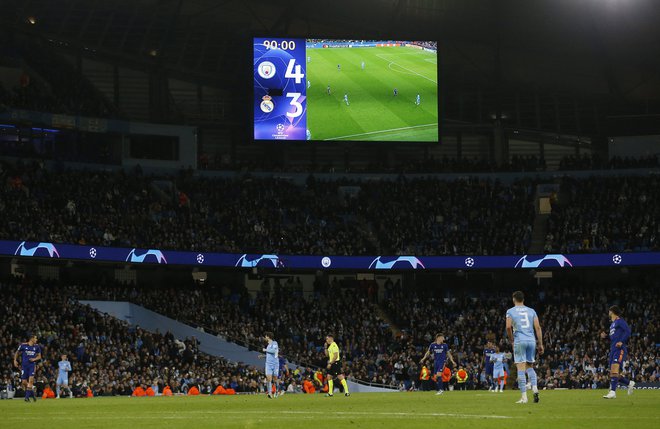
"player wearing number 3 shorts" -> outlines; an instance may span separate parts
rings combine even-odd
[[[512,296],[514,307],[507,310],[506,317],[506,329],[509,340],[513,345],[514,357],[514,362],[517,366],[518,384],[521,391],[521,399],[516,402],[522,404],[527,403],[527,376],[529,379],[534,395],[534,403],[539,402],[539,397],[537,383],[537,375],[533,367],[535,360],[535,353],[538,343],[538,348],[539,354],[543,354],[544,349],[543,347],[542,332],[537,314],[534,309],[524,305],[524,294],[520,291],[515,291]]]

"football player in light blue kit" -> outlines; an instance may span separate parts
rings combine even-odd
[[[493,372],[492,376],[495,383],[496,381],[495,388],[492,392],[498,392],[502,393],[504,386],[504,361],[511,356],[505,353],[500,351],[499,346],[495,346],[496,352],[488,354],[490,361],[493,365]]]
[[[527,403],[526,381],[526,376],[529,377],[534,395],[534,403],[539,402],[539,397],[537,383],[537,375],[533,367],[535,360],[535,352],[538,347],[539,354],[542,355],[544,351],[542,336],[542,332],[537,314],[533,309],[524,305],[524,295],[522,291],[515,291],[512,296],[514,307],[510,308],[506,314],[506,329],[509,340],[513,345],[514,355],[514,363],[516,364],[518,372],[518,384],[522,394],[521,398],[517,403]]]
[[[266,354],[259,357],[265,357],[266,361],[265,366],[265,372],[267,380],[266,387],[268,398],[271,399],[278,396],[277,387],[279,372],[279,354],[278,343],[273,340],[273,332],[265,332],[264,338],[267,342],[267,347],[262,350]],[[275,394],[272,393],[273,386],[275,386]]]
[[[62,388],[68,390],[71,397],[71,392],[68,387],[68,374],[72,369],[70,362],[67,359],[67,354],[61,354],[61,360],[58,364],[58,375],[56,384],[56,388],[57,398],[60,398],[60,393]]]

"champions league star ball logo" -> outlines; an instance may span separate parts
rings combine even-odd
[[[268,61],[262,61],[264,62],[260,63],[257,70],[259,75],[260,76],[265,79],[270,79],[275,76],[276,72],[276,70],[275,66],[272,62]]]
[[[198,254],[196,258],[197,263],[202,264],[204,263],[204,255],[202,254]]]
[[[281,124],[277,124],[276,128],[279,135],[281,135],[283,134],[285,129],[285,125],[280,123]]]
[[[612,259],[613,263],[617,265],[621,264],[622,260],[622,259],[621,255],[617,254],[615,254]]]
[[[475,262],[473,258],[469,257],[465,259],[465,263],[466,267],[470,268],[473,267]]]
[[[94,248],[90,248],[89,253],[90,258],[95,259],[97,255],[97,250]]]
[[[262,101],[260,105],[260,109],[265,113],[269,113],[273,111],[274,107],[274,104],[271,97],[268,95],[266,95],[262,97]]]

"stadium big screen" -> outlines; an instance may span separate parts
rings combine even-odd
[[[414,41],[373,41],[276,38],[253,38],[254,95],[254,140],[375,141],[403,141],[438,142],[438,100],[437,43]]]

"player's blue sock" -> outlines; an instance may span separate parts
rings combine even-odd
[[[522,393],[525,393],[526,391],[526,377],[524,372],[519,371],[518,374],[518,382],[519,388]]]
[[[616,390],[618,383],[618,377],[611,377],[611,391],[616,391]]]
[[[527,377],[528,377],[530,381],[532,386],[535,387],[537,386],[537,375],[534,369],[532,368],[528,368],[526,371]]]
[[[27,389],[25,391],[25,399],[29,399],[30,397],[30,391],[31,390]]]
[[[504,384],[504,378],[502,378],[499,382],[500,391],[501,390],[503,390]]]
[[[59,398],[60,394],[60,387],[58,386],[56,386],[56,394]]]
[[[618,382],[622,385],[628,386],[630,382],[630,380],[622,376],[620,376],[618,380]]]

